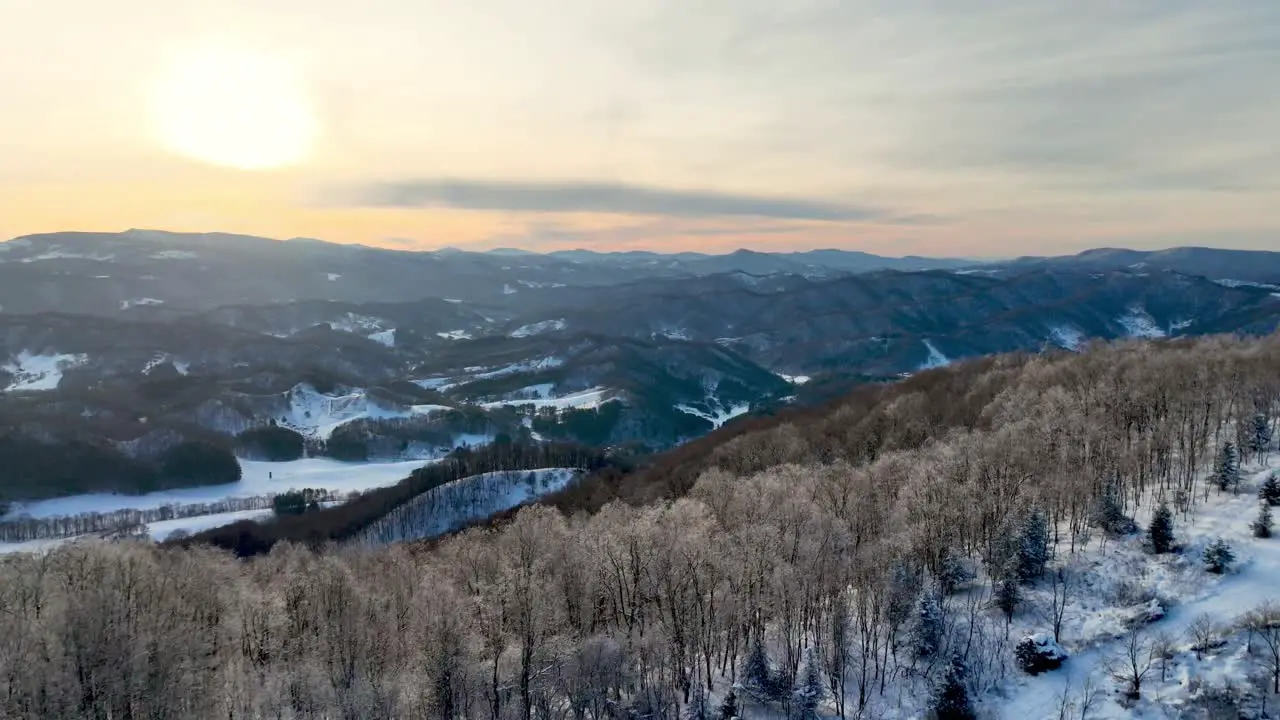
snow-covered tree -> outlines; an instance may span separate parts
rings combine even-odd
[[[977,717],[973,707],[968,688],[968,669],[962,658],[957,655],[951,659],[942,680],[935,690],[930,715],[934,720],[973,720]]]
[[[1234,490],[1238,488],[1240,480],[1239,455],[1238,450],[1232,442],[1225,442],[1220,451],[1215,466],[1214,479],[1220,491]]]
[[[785,694],[785,681],[780,681],[772,667],[765,649],[762,638],[757,637],[750,650],[741,669],[742,686],[763,701],[777,700]]]
[[[946,595],[952,595],[960,585],[973,579],[974,573],[957,553],[948,547],[944,547],[939,556],[936,580],[940,592]]]
[[[1235,556],[1229,545],[1221,538],[1216,538],[1205,548],[1202,557],[1207,568],[1211,573],[1224,574],[1235,560]]]
[[[1273,506],[1280,506],[1280,477],[1273,471],[1264,481],[1260,487],[1258,495],[1259,499],[1268,505]]]
[[[1251,525],[1252,532],[1254,537],[1262,539],[1270,538],[1272,534],[1273,521],[1271,507],[1265,503],[1261,503],[1259,509],[1258,515]]]
[[[1167,504],[1161,502],[1154,511],[1148,530],[1148,536],[1153,552],[1158,554],[1167,553],[1172,550],[1174,539],[1172,520],[1172,513]]]
[[[1042,574],[1049,559],[1049,529],[1047,517],[1038,507],[1028,512],[1021,525],[1018,552],[1018,575],[1021,582],[1028,582]]]
[[[737,697],[734,691],[730,690],[725,697],[720,707],[718,715],[719,720],[737,720],[739,717],[739,711]]]
[[[818,720],[817,708],[825,696],[826,692],[819,660],[811,647],[806,653],[804,664],[800,673],[792,693],[792,716],[797,720]]]
[[[1013,616],[1022,600],[1022,592],[1017,574],[1011,572],[1007,572],[996,580],[994,588],[994,603],[1002,612],[1005,616],[1007,623],[1012,621]]]
[[[944,612],[939,599],[939,594],[934,591],[927,591],[921,596],[913,634],[913,643],[917,657],[924,658],[930,657],[938,651],[943,637],[945,620]]]
[[[1260,460],[1266,457],[1272,439],[1272,435],[1269,418],[1266,413],[1260,412],[1254,416],[1252,430],[1249,442],[1251,452]]]

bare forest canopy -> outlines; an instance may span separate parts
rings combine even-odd
[[[1001,356],[927,373],[897,385],[869,387],[818,410],[756,421],[690,445],[636,473],[608,473],[493,527],[476,528],[430,545],[318,552],[287,542],[247,561],[205,545],[158,547],[138,542],[74,543],[43,555],[8,555],[0,564],[0,717],[678,718],[704,700],[706,687],[740,683],[740,702],[764,714],[813,710],[792,686],[829,690],[842,716],[863,715],[889,687],[957,702],[957,688],[989,689],[1011,672],[1007,618],[969,601],[941,602],[936,632],[925,641],[905,631],[935,588],[942,598],[977,567],[994,583],[1009,583],[1007,538],[1031,521],[1057,530],[1044,540],[1053,553],[1074,553],[1087,535],[1101,533],[1099,506],[1125,515],[1156,497],[1175,498],[1185,513],[1218,489],[1205,479],[1224,444],[1247,449],[1259,417],[1274,427],[1280,403],[1280,335],[1258,339],[1219,337],[1154,344],[1120,343],[1081,353]]]

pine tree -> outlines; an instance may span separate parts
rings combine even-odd
[[[974,578],[974,574],[965,564],[961,557],[948,547],[944,547],[939,557],[937,575],[937,582],[940,592],[946,595],[952,595],[960,585]]]
[[[944,615],[937,592],[925,592],[921,598],[913,637],[916,654],[921,658],[931,657],[939,650],[944,630]]]
[[[1224,491],[1237,489],[1240,481],[1239,458],[1238,452],[1234,444],[1226,441],[1222,447],[1216,463],[1214,477],[1220,491]]]
[[[1280,478],[1274,471],[1264,481],[1259,491],[1258,495],[1259,499],[1268,505],[1273,506],[1280,506]]]
[[[1272,535],[1272,528],[1273,524],[1271,506],[1263,502],[1260,506],[1258,516],[1251,525],[1254,537],[1262,539],[1270,538]]]
[[[935,691],[931,716],[937,720],[976,720],[976,715],[967,689],[968,670],[962,659],[958,655],[950,661],[943,679]]]
[[[1229,545],[1221,538],[1215,538],[1205,549],[1202,557],[1209,571],[1216,574],[1223,574],[1229,569],[1235,558],[1234,554]]]
[[[811,648],[806,653],[804,666],[797,680],[796,686],[793,691],[792,716],[797,720],[818,720],[817,707],[824,698],[826,693],[821,668],[816,655]]]
[[[1018,570],[1019,580],[1025,583],[1042,575],[1049,558],[1049,529],[1047,517],[1039,508],[1032,510],[1021,523],[1018,552]]]
[[[1004,613],[1007,623],[1010,623],[1022,599],[1022,594],[1019,580],[1015,572],[1005,572],[998,580],[994,589],[995,601],[996,606]]]
[[[772,669],[761,638],[757,637],[741,669],[742,685],[754,693],[762,700],[775,700],[780,696],[779,685],[785,690],[785,684],[779,682]]]
[[[726,696],[719,710],[719,716],[720,720],[735,720],[739,717],[739,713],[736,694],[731,689]]]
[[[1167,504],[1161,502],[1154,512],[1148,530],[1148,535],[1153,552],[1161,554],[1170,552],[1173,546],[1174,539],[1172,523],[1172,513]]]
[[[1269,419],[1265,413],[1260,412],[1255,415],[1253,422],[1253,431],[1250,440],[1250,449],[1259,460],[1265,457],[1270,445],[1272,436]]]

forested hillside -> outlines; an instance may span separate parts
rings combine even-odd
[[[898,384],[870,386],[815,410],[753,419],[685,446],[639,471],[607,470],[513,517],[436,542],[314,551],[284,542],[247,561],[205,546],[159,547],[136,542],[73,543],[46,554],[0,557],[0,717],[653,718],[978,717],[1257,717],[1280,706],[1280,610],[1257,602],[1280,567],[1259,508],[1280,503],[1280,492],[1267,477],[1280,407],[1280,335],[1250,340],[1226,337],[1102,346],[1080,353],[999,356],[923,373]],[[1056,669],[1068,652],[1082,676]],[[1209,672],[1216,657],[1230,673]]]

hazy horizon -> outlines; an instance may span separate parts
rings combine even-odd
[[[359,5],[335,0],[205,3],[146,0],[0,0],[0,238],[59,231],[110,231],[132,227],[317,239],[403,249],[494,249],[693,252],[853,250],[893,256],[993,258],[1070,254],[1098,246],[1143,249],[1195,246],[1264,250],[1280,247],[1280,99],[1271,90],[1280,58],[1280,4],[1263,0],[1102,3],[886,2],[715,0],[692,7],[661,0],[444,3],[376,0]]]

